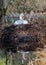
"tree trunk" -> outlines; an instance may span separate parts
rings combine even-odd
[[[3,0],[0,0],[0,21],[1,23],[2,14],[3,2]]]

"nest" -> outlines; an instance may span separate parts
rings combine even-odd
[[[24,51],[34,51],[38,48],[43,48],[44,46],[44,45],[41,41],[41,39],[38,34],[39,29],[36,28],[30,24],[25,24],[27,25],[19,25],[13,26],[15,25],[8,26],[3,29],[1,37],[1,48],[6,50],[7,51],[11,50],[13,52],[17,52],[18,50],[21,51],[21,50]]]

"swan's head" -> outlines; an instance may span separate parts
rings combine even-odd
[[[22,12],[20,15],[20,20],[24,20],[25,18],[25,16]]]

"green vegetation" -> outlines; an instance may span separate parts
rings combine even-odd
[[[4,59],[0,60],[0,65],[5,65],[6,59],[7,58],[2,58]]]

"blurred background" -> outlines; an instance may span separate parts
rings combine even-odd
[[[8,54],[8,59],[9,59],[8,63],[10,63],[8,65],[10,64],[10,65],[22,65],[22,61],[24,63],[24,65],[46,65],[46,0],[0,0],[0,30],[3,29],[6,23],[6,26],[9,25],[13,24],[16,20],[19,20],[19,15],[20,15],[20,13],[22,13],[23,12],[25,15],[25,19],[28,20],[28,22],[36,26],[37,27],[39,28],[40,26],[44,24],[45,25],[45,27],[43,26],[43,28],[44,29],[43,32],[44,34],[43,35],[44,35],[44,38],[41,39],[42,39],[45,45],[45,48],[43,50],[40,51],[35,51],[35,52],[29,52],[29,54],[26,54],[26,56],[24,56],[24,58],[22,57],[23,55],[22,53],[19,53],[18,52],[13,57],[14,58],[14,62],[12,62],[13,61],[13,59],[12,59],[12,52],[10,54]],[[5,51],[3,51],[0,49],[0,65],[6,65],[6,55],[5,55]],[[1,33],[0,33],[0,37],[1,37]],[[38,24],[36,25],[36,24]],[[3,25],[2,24],[3,24]],[[42,34],[41,34],[42,35]],[[15,62],[15,63],[14,62]]]

